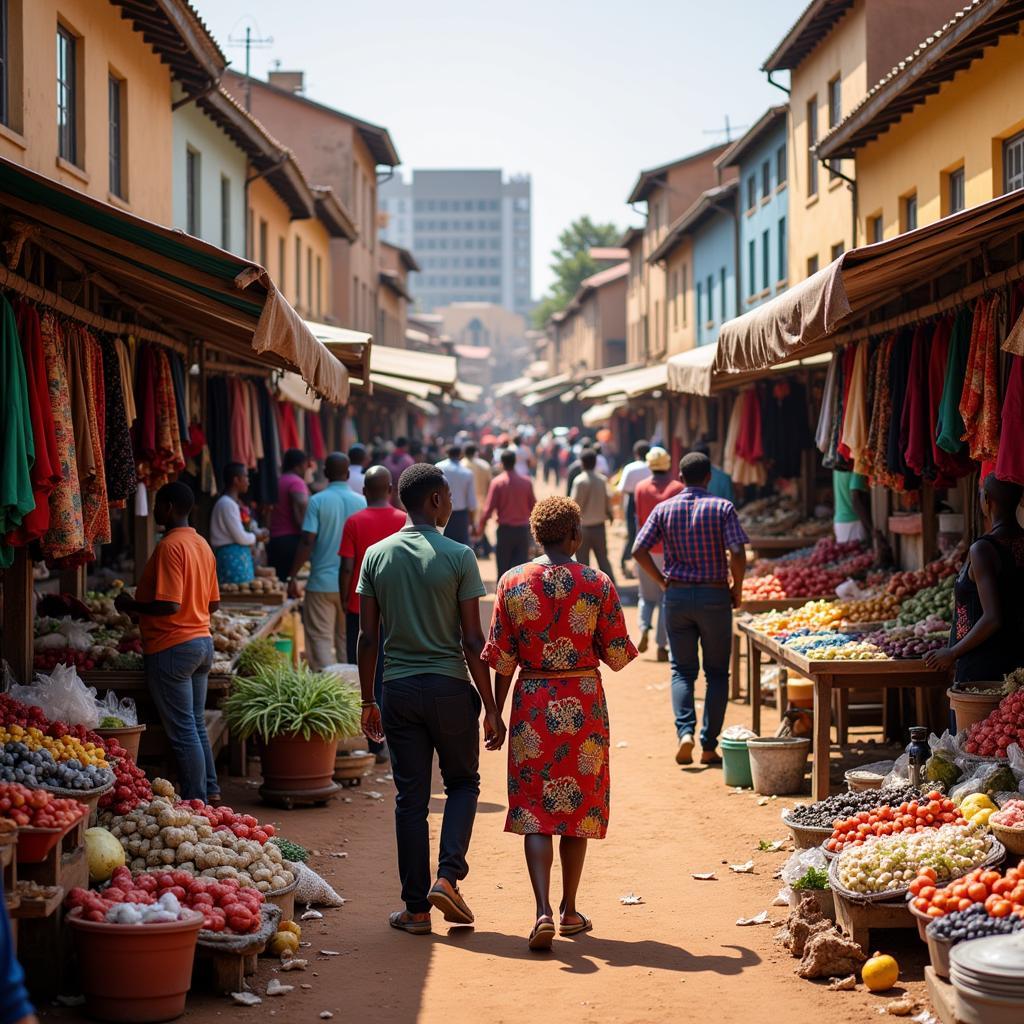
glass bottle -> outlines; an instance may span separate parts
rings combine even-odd
[[[920,790],[925,780],[925,767],[931,753],[928,741],[928,728],[919,726],[910,727],[910,735],[911,739],[906,749],[909,760],[908,772],[910,785]]]

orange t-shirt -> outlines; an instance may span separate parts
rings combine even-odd
[[[158,601],[176,602],[180,606],[177,612],[168,616],[138,616],[144,654],[155,654],[181,643],[211,635],[209,604],[220,600],[215,557],[208,543],[192,527],[180,527],[172,530],[159,542],[144,569],[136,590],[136,599],[141,602]]]

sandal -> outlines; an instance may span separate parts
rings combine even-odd
[[[577,911],[576,915],[580,920],[579,924],[565,925],[560,922],[559,929],[559,934],[564,937],[570,937],[588,932],[593,929],[593,922],[585,915]]]
[[[531,951],[547,951],[551,949],[556,932],[555,926],[552,920],[542,918],[537,921],[529,937],[528,946]]]
[[[407,911],[395,911],[389,915],[389,925],[393,928],[404,931],[413,935],[420,935],[431,934],[432,928],[430,919],[416,920],[410,917]]]

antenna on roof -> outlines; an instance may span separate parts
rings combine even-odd
[[[742,131],[748,129],[748,125],[735,126],[731,125],[729,116],[726,114],[724,118],[724,128],[705,130],[702,133],[706,135],[724,135],[724,140],[727,144],[732,141],[732,134],[733,130]]]
[[[247,25],[243,39],[230,34],[228,41],[229,45],[236,47],[245,47],[245,108],[247,112],[251,112],[251,86],[250,82],[251,62],[251,50],[268,48],[274,41],[272,36],[264,37],[252,36],[252,26]]]

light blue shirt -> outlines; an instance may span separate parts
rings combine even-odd
[[[444,474],[451,492],[453,511],[475,510],[477,505],[474,473],[459,462],[454,461],[450,458],[442,461],[437,464]]]
[[[721,498],[734,502],[734,491],[732,478],[721,469],[713,465],[711,472],[711,478],[707,488],[709,494]]]
[[[310,498],[302,525],[302,530],[316,535],[310,560],[311,570],[306,589],[312,592],[337,593],[339,585],[340,556],[339,552],[344,525],[349,516],[366,507],[365,499],[352,491],[346,482],[335,481]]]

